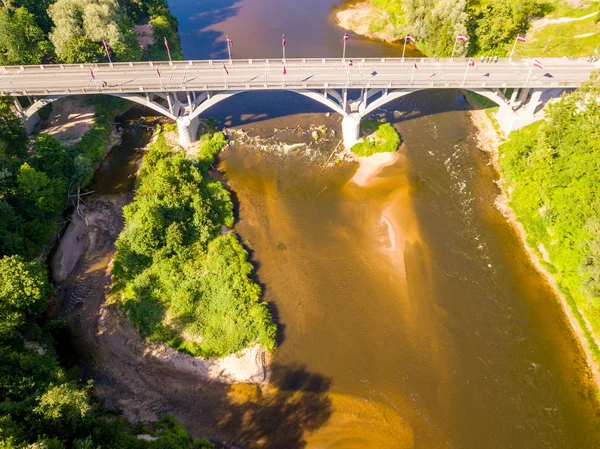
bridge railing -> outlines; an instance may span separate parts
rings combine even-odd
[[[0,96],[6,95],[21,96],[65,95],[76,94],[93,94],[152,93],[180,91],[185,92],[213,91],[266,90],[309,90],[332,89],[403,89],[454,88],[479,89],[502,88],[511,87],[505,83],[503,84],[470,81],[461,84],[446,82],[415,81],[411,83],[385,82],[366,83],[356,82],[311,83],[301,82],[239,83],[182,85],[171,85],[167,89],[158,87],[152,88],[140,86],[132,86],[125,88],[98,87],[93,85],[83,88],[72,89],[70,88],[49,90],[45,89],[31,89],[6,92],[0,92]],[[545,82],[531,82],[521,87],[532,88],[578,88],[580,83],[557,81],[547,81]]]
[[[6,66],[0,66],[1,72],[20,70],[29,72],[30,71],[80,70],[92,67],[97,67],[105,69],[124,69],[145,68],[157,66],[161,68],[179,68],[192,67],[199,68],[220,67],[224,64],[229,67],[275,64],[280,65],[282,60],[278,58],[270,59],[245,59],[223,60],[191,60],[170,62],[166,61],[146,61],[103,63],[61,64]],[[289,58],[284,61],[290,66],[305,65],[343,65],[352,60],[354,64],[377,65],[404,65],[423,64],[462,65],[467,64],[470,58],[348,58],[344,60],[340,58]],[[579,58],[536,58],[551,66],[565,66],[575,64],[589,64],[587,57]],[[532,63],[532,58],[516,58],[512,59],[504,58],[499,59],[497,63],[480,62],[478,58],[473,58],[477,64],[523,64],[528,65]]]

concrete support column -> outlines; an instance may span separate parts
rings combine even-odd
[[[356,113],[352,113],[347,115],[343,117],[342,124],[343,141],[345,149],[350,149],[360,138],[360,125],[361,119],[360,115]]]
[[[530,89],[528,88],[523,88],[519,96],[519,100],[517,100],[521,103],[523,103],[526,101],[528,94],[529,96]]]
[[[186,148],[192,145],[197,139],[197,133],[199,125],[199,118],[197,117],[191,120],[187,116],[177,119],[178,130],[179,134],[179,142],[182,147]]]
[[[515,104],[517,100],[518,94],[519,96],[520,90],[515,88],[511,96],[509,103],[511,106]]]
[[[24,126],[26,130],[26,131],[30,136],[33,132],[35,127],[39,122],[40,118],[37,112],[36,112],[24,121]]]
[[[173,101],[170,93],[167,92],[166,96],[168,104],[169,110],[172,113],[170,114],[174,114],[174,110]]]
[[[527,113],[531,115],[532,116],[534,115],[536,110],[540,103],[541,97],[543,90],[541,89],[534,89],[531,95],[531,97],[528,103],[527,104]]]

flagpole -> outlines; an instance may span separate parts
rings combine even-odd
[[[534,66],[534,62],[532,62],[529,73],[525,82],[525,84],[524,88],[527,85],[532,74]]]
[[[282,47],[283,55],[283,59],[284,63],[286,61],[285,50],[285,35],[282,35]]]
[[[269,64],[269,60],[267,60],[265,66],[265,84],[268,84],[268,78]]]
[[[518,34],[515,40],[515,42],[512,49],[509,59],[512,60],[514,52],[516,48],[516,46],[518,42],[519,35]]]
[[[405,52],[407,39],[407,35],[405,35],[404,45],[402,55],[402,62],[404,62]]]
[[[412,87],[416,66],[416,62],[413,66],[413,67],[410,83],[410,87]]]
[[[230,44],[230,40],[228,36],[226,36],[227,41],[227,46],[228,52],[230,63],[232,62],[232,58]]]
[[[345,63],[346,46],[346,43],[347,41],[344,37],[343,42],[343,63]]]
[[[470,60],[467,64],[466,70],[465,73],[461,87],[464,87],[467,77],[470,65]]]
[[[452,61],[453,59],[453,57],[454,55],[457,42],[458,41],[456,37],[455,40],[452,53],[451,58]]]

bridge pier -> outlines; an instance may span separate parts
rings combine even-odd
[[[197,139],[197,135],[199,124],[199,117],[196,117],[190,120],[190,118],[186,116],[177,119],[177,123],[179,135],[179,142],[182,147],[186,148],[192,145]]]
[[[359,113],[352,113],[344,116],[342,122],[343,143],[345,148],[349,149],[357,143],[360,138],[360,127],[361,117]]]

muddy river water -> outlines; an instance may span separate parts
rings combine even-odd
[[[600,419],[597,396],[581,350],[550,287],[534,269],[516,235],[493,205],[497,192],[488,156],[478,148],[464,98],[456,91],[420,92],[388,106],[406,114],[399,118],[388,115],[405,140],[399,160],[361,187],[351,182],[357,164],[343,163],[327,169],[294,152],[284,155],[238,144],[223,152],[219,168],[236,197],[239,219],[236,230],[249,249],[261,284],[280,324],[280,344],[273,357],[276,382],[285,399],[263,393],[235,387],[227,391],[228,402],[242,404],[253,394],[251,413],[233,422],[230,413],[202,401],[208,390],[179,378],[172,385],[172,398],[155,399],[159,410],[176,414],[193,433],[250,447],[297,448],[520,448],[600,448]],[[186,58],[224,57],[224,33],[233,37],[237,57],[277,56],[282,32],[288,38],[288,56],[338,56],[343,32],[331,23],[333,0],[170,0],[172,11],[178,18]],[[336,124],[337,117],[325,117],[323,108],[291,94],[241,94],[209,111],[225,126],[241,126],[258,134],[307,122]],[[353,37],[348,51],[361,56],[392,55],[399,47]],[[136,368],[142,384],[151,375]]]

